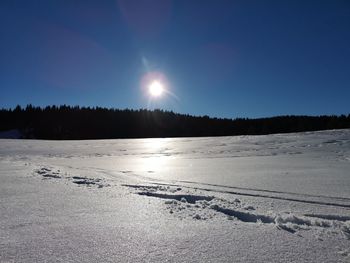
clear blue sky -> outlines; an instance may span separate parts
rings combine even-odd
[[[305,114],[309,115],[350,113],[350,0],[309,1],[305,0],[286,1],[236,0],[140,0],[82,1],[54,0],[31,1],[1,0],[0,7],[0,107],[31,104],[42,106],[54,104],[132,108],[158,107],[184,113],[222,117],[257,117],[287,114]],[[164,96],[150,103],[147,95],[140,85],[143,75],[151,71],[161,72],[168,80],[168,88],[174,96]]]

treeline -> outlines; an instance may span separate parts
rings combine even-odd
[[[194,116],[175,113],[171,111],[141,109],[137,110],[122,110],[97,107],[61,106],[48,106],[44,108],[28,105],[25,109],[18,106],[14,109],[0,109],[0,131],[16,129],[20,131],[24,138],[49,139],[101,139],[124,138],[171,137],[216,136],[243,135],[254,135],[295,132],[335,129],[350,128],[350,115],[332,116],[281,116],[268,118],[250,119],[245,118],[229,119],[211,118],[207,116]]]

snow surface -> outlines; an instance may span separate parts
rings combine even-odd
[[[0,140],[0,262],[350,262],[350,130],[331,131],[255,136],[200,138],[68,141]]]

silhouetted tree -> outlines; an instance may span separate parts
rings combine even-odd
[[[175,113],[171,111],[141,109],[137,110],[127,109],[123,110],[98,107],[84,107],[63,105],[59,106],[36,107],[30,104],[24,109],[18,105],[13,109],[0,109],[0,130],[19,129],[25,138],[52,139],[94,139],[127,138],[168,137],[217,136],[242,135],[253,135],[294,132],[334,129],[350,128],[350,114],[337,116],[281,116],[268,118],[252,119],[243,118],[231,119],[211,118],[207,116],[194,116]]]

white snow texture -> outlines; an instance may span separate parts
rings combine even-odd
[[[334,130],[330,131],[254,136],[187,138],[70,141],[49,141],[0,139],[0,262],[350,262],[350,130]]]

